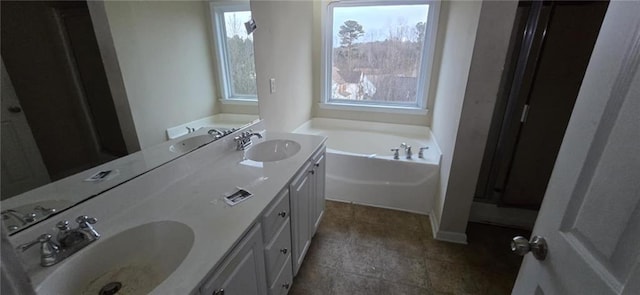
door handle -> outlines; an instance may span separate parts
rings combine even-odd
[[[8,106],[8,111],[12,113],[20,113],[22,111],[20,107],[18,106],[10,106],[9,108]]]
[[[528,253],[532,252],[535,258],[539,260],[545,260],[548,251],[548,247],[546,241],[543,237],[538,236],[534,236],[531,242],[523,236],[517,236],[512,239],[511,244],[511,251],[519,256],[523,256]]]

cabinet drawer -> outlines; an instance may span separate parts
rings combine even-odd
[[[293,278],[291,264],[291,255],[289,254],[286,261],[285,265],[281,268],[279,273],[274,283],[270,286],[269,291],[269,295],[286,295],[290,289],[293,281]]]
[[[288,268],[291,268],[290,259],[287,258],[291,256],[291,236],[289,219],[288,217],[284,224],[280,228],[273,239],[265,246],[265,263],[267,271],[267,281],[269,285],[275,280],[278,273],[285,261],[289,261],[289,265]]]
[[[263,216],[262,220],[263,234],[263,238],[265,242],[268,242],[275,236],[276,232],[289,217],[290,213],[289,200],[289,189],[284,189],[278,196],[270,207]]]

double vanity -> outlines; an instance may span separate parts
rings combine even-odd
[[[167,163],[11,236],[14,246],[29,242],[46,233],[55,238],[60,234],[59,222],[70,221],[68,226],[75,228],[78,215],[97,219],[91,226],[101,237],[53,266],[42,267],[41,262],[41,247],[35,246],[19,254],[37,294],[119,294],[218,294],[286,294],[305,256],[324,211],[325,156],[324,137],[298,134],[263,131],[248,139],[253,142],[242,150],[237,138],[250,129],[259,131],[265,129],[261,121],[191,151]],[[234,205],[224,198],[242,190],[249,196]]]

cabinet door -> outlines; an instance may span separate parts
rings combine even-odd
[[[309,211],[311,199],[312,178],[311,169],[311,165],[309,162],[294,179],[290,186],[290,197],[292,213],[292,226],[293,270],[294,276],[298,271],[310,244],[311,235],[309,223],[310,219],[309,217],[310,213]]]
[[[206,295],[259,295],[267,293],[267,285],[265,273],[263,246],[260,224],[256,224],[250,231],[216,270],[208,281],[201,287],[201,294]]]
[[[314,167],[315,171],[314,178],[314,196],[313,200],[315,204],[314,209],[315,209],[314,220],[312,221],[313,231],[313,235],[317,231],[324,213],[325,203],[325,177],[326,169],[325,167],[326,159],[324,151],[316,161],[315,160]]]

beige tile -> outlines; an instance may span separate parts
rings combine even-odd
[[[394,250],[408,255],[419,256],[424,256],[427,240],[428,238],[426,233],[421,230],[417,230],[407,227],[400,227],[396,228],[391,228],[387,230],[383,239],[383,246],[388,249]]]
[[[418,257],[408,256],[400,252],[386,249],[381,249],[381,255],[383,262],[382,278],[392,282],[405,284],[424,288],[428,287],[428,280],[424,257]]]
[[[460,264],[455,264],[447,262],[427,259],[426,264],[429,280],[429,287],[435,291],[448,292],[455,294],[484,294],[489,286],[486,274],[482,269]]]
[[[469,294],[510,294],[522,258],[511,254],[507,244],[514,235],[530,236],[527,232],[486,225],[470,224],[467,230],[469,245],[461,245],[437,241],[432,238],[431,226],[427,216],[391,210],[327,201],[327,211],[299,273],[295,279],[290,294]]]
[[[383,243],[383,240],[387,234],[385,228],[375,224],[360,222],[355,222],[350,226],[351,234],[351,240],[354,244],[380,247]]]
[[[308,264],[313,267],[326,267],[336,269],[340,268],[345,255],[345,243],[333,240],[323,240],[314,238],[311,244],[304,261],[303,260],[303,265]]]
[[[379,278],[382,276],[382,260],[380,254],[380,247],[351,244],[353,245],[347,246],[343,258],[341,270],[345,272],[353,273],[370,277]]]
[[[409,227],[416,230],[421,229],[422,226],[418,217],[420,215],[400,211],[381,208],[358,205],[354,205],[354,217],[355,221],[383,225],[399,227]]]
[[[343,242],[348,241],[351,237],[351,231],[352,221],[346,219],[338,218],[328,218],[324,217],[316,233],[314,239],[331,240],[335,240]]]
[[[294,281],[290,294],[331,294],[333,287],[333,280],[336,270],[334,269],[307,263],[303,263]]]
[[[434,295],[437,294],[433,292],[428,289],[404,284],[390,282],[389,285],[390,293],[388,294],[399,295]]]
[[[380,294],[393,294],[390,289],[390,285],[386,282],[382,280],[349,273],[343,273],[340,277],[336,277],[334,283],[334,294],[339,295],[356,295],[363,294],[361,295]]]
[[[463,245],[451,243],[431,239],[425,240],[425,253],[428,259],[443,261],[454,263],[464,263],[465,259],[465,251],[469,251],[467,245]]]
[[[338,202],[334,201],[326,201],[325,210],[325,214],[324,218],[327,219],[336,219],[336,218],[348,220],[353,220],[354,216],[353,205],[349,203]]]

